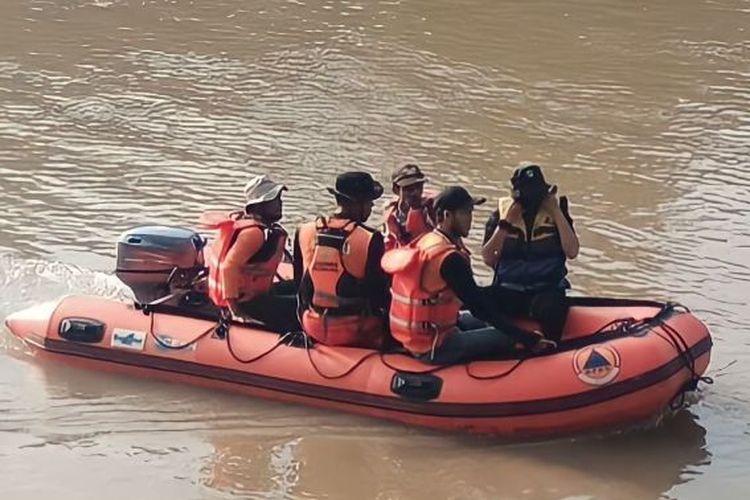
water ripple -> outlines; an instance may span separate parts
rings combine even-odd
[[[478,209],[469,245],[477,257],[481,228],[517,165],[535,161],[569,199],[583,247],[579,258],[570,264],[575,293],[673,299],[690,305],[713,328],[717,363],[748,360],[746,343],[738,333],[747,328],[750,237],[746,219],[750,204],[750,104],[746,1],[734,0],[682,3],[677,17],[673,3],[559,2],[332,1],[186,2],[103,0],[10,0],[2,6],[0,74],[0,314],[71,291],[125,298],[129,294],[110,273],[114,263],[114,239],[131,225],[153,222],[193,226],[203,209],[240,207],[247,177],[266,172],[287,183],[284,223],[290,227],[332,208],[325,189],[342,170],[365,169],[387,185],[394,168],[414,160],[427,171],[433,188],[461,182],[492,201]],[[161,384],[108,376],[105,382],[68,368],[36,370],[13,341],[4,335],[0,360],[0,428],[18,455],[62,467],[53,450],[61,446],[106,478],[145,477],[172,461],[167,491],[189,498],[210,497],[219,491],[259,497],[333,495],[329,485],[338,483],[345,498],[379,491],[382,497],[425,496],[424,474],[442,473],[431,496],[608,496],[598,485],[603,474],[626,498],[701,495],[682,483],[708,467],[705,446],[745,464],[750,452],[737,445],[750,373],[736,368],[721,380],[696,412],[713,429],[707,446],[697,423],[687,423],[687,459],[667,451],[684,436],[667,436],[663,461],[640,476],[653,480],[641,489],[618,479],[621,471],[643,461],[611,455],[612,445],[578,454],[602,474],[578,474],[555,460],[570,457],[569,448],[502,457],[514,473],[497,486],[496,454],[460,446],[458,456],[425,437],[418,442],[449,464],[409,460],[396,427]],[[337,449],[350,452],[354,466],[370,472],[345,485],[347,466],[329,472],[317,457]],[[257,453],[235,448],[221,436],[248,431]],[[521,480],[532,467],[555,479],[542,490]],[[475,258],[475,271],[485,282],[492,272]],[[367,443],[334,443],[352,436],[368,436]],[[9,497],[24,497],[22,486],[9,484]],[[103,468],[90,461],[101,458],[118,465]],[[380,202],[371,223],[378,225],[383,206]],[[308,428],[324,432],[317,445]],[[315,479],[336,477],[318,489]],[[214,447],[202,439],[213,432]]]

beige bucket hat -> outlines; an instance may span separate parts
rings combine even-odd
[[[254,177],[247,182],[244,189],[246,204],[248,206],[271,201],[279,197],[281,193],[288,189],[285,185],[277,183],[264,174],[259,176]]]

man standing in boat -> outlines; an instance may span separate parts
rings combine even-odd
[[[209,275],[209,296],[217,306],[227,308],[236,321],[258,320],[271,330],[283,332],[298,329],[295,312],[296,306],[294,284],[291,280],[274,283],[278,265],[282,261],[288,233],[278,222],[282,216],[282,204],[281,195],[287,188],[264,175],[253,177],[245,186],[246,205],[244,211],[231,214],[224,220],[214,223],[218,230],[217,237],[206,253]]]
[[[492,359],[515,353],[518,349],[540,351],[555,348],[554,342],[544,340],[541,333],[522,330],[510,322],[498,312],[494,304],[491,289],[477,287],[470,264],[469,252],[461,239],[467,236],[471,226],[474,206],[485,202],[485,198],[473,198],[464,187],[454,186],[445,189],[434,199],[438,226],[408,246],[388,251],[383,260],[384,269],[392,275],[392,300],[390,310],[391,335],[418,358],[433,364],[452,364],[481,359]],[[474,315],[458,316],[462,305],[468,308]]]
[[[573,227],[573,222],[568,212],[568,202],[566,197],[556,198],[556,186],[547,185],[540,167],[536,165],[529,165],[515,171],[511,180],[512,196],[498,200],[498,208],[490,217],[486,225],[482,255],[484,262],[494,270],[493,284],[497,295],[496,303],[507,315],[527,317],[539,322],[546,337],[555,340],[560,340],[567,316],[566,290],[571,286],[567,279],[566,260],[575,258],[579,251],[579,241]]]
[[[334,189],[328,188],[329,192],[334,195],[338,209],[332,216],[319,218],[301,226],[296,233],[294,245],[294,277],[299,284],[298,297],[298,312],[303,329],[313,339],[324,344],[379,348],[385,337],[384,311],[388,303],[388,280],[380,265],[384,250],[384,241],[381,233],[364,225],[371,214],[374,201],[383,195],[383,187],[366,172],[348,172],[337,176]]]
[[[432,198],[424,196],[424,185],[428,180],[417,165],[408,163],[392,175],[392,186],[393,192],[398,198],[387,206],[385,212],[385,228],[386,250],[406,245],[420,236],[432,230],[435,226],[435,219]]]

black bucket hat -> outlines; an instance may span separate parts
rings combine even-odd
[[[379,182],[375,181],[369,173],[356,171],[354,172],[348,172],[338,175],[335,182],[335,188],[326,188],[330,193],[354,201],[369,201],[379,199],[383,194],[383,187]]]

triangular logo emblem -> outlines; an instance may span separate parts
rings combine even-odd
[[[596,350],[592,350],[587,360],[584,365],[583,370],[592,370],[604,368],[611,367],[611,362],[598,352]]]

